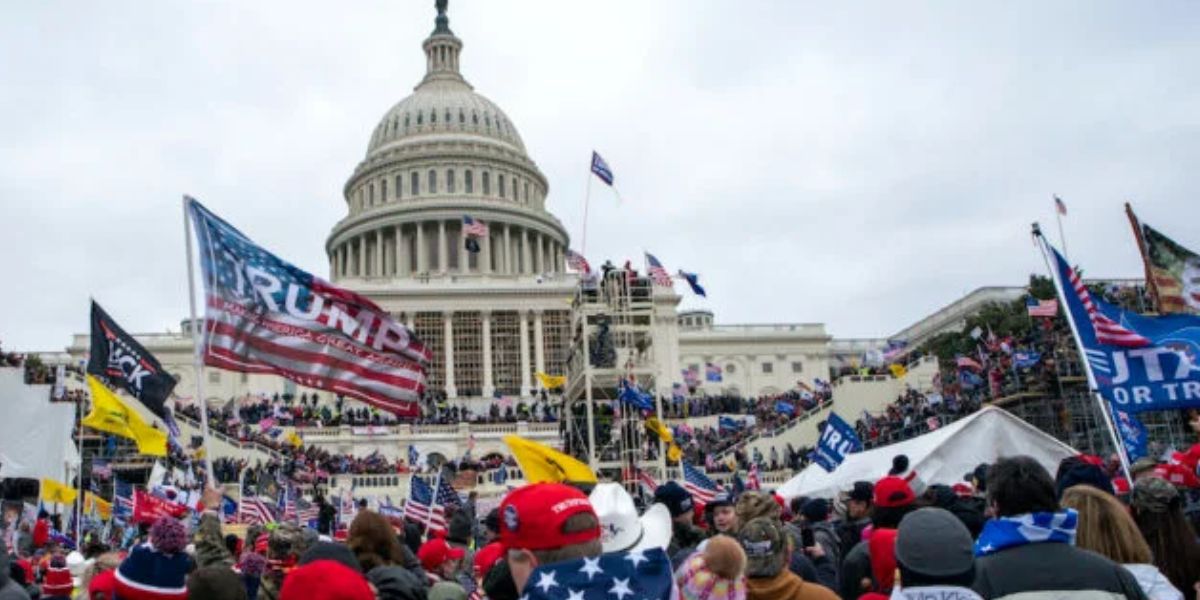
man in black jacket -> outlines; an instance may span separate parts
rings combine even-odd
[[[1146,600],[1145,595],[1133,575],[1122,566],[1100,555],[1076,548],[1074,544],[1077,515],[1072,511],[1061,511],[1056,498],[1054,483],[1049,474],[1036,460],[1026,455],[999,459],[989,470],[987,480],[988,502],[997,518],[986,523],[976,545],[976,577],[973,587],[984,599],[1011,599],[1036,600],[1067,597],[1077,600]]]

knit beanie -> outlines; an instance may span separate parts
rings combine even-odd
[[[684,600],[745,600],[747,596],[747,588],[745,574],[746,556],[740,544],[731,537],[719,535],[709,539],[704,551],[693,554],[677,571],[676,579],[679,584],[680,598]]]
[[[261,582],[261,577],[265,573],[267,566],[267,560],[263,555],[253,552],[245,552],[239,559],[236,570],[241,573],[242,581],[247,593],[247,596],[252,599],[256,598]]]
[[[148,542],[135,547],[117,569],[117,594],[123,600],[184,600],[188,599],[186,579],[189,568],[189,558],[184,551],[187,541],[186,529],[182,523],[172,517],[161,517],[150,529]]]
[[[43,598],[65,597],[69,598],[73,591],[74,587],[71,575],[65,560],[62,556],[55,556],[51,560],[47,571],[43,578],[42,591]]]

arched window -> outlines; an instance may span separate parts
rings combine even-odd
[[[529,197],[530,187],[528,182],[524,182],[524,201],[528,204],[530,199]]]
[[[437,121],[437,114],[435,109],[431,109],[430,114],[430,120],[431,124],[435,124]]]
[[[381,203],[387,202],[388,185],[388,181],[386,177],[380,180],[380,199]]]
[[[403,179],[403,175],[397,175],[395,179],[395,187],[396,199],[398,200],[402,198]]]
[[[501,198],[505,198],[505,179],[504,175],[498,175],[497,182],[498,193]]]
[[[410,177],[411,190],[411,195],[415,197],[419,195],[419,177],[417,173],[413,172]]]
[[[478,113],[473,112],[472,116],[472,120],[473,124],[477,126],[479,123]]]
[[[368,183],[368,202],[370,206],[374,206],[375,202],[375,187],[373,183]]]
[[[407,112],[405,115],[404,122],[404,127],[407,129],[410,125],[410,116]]]
[[[459,123],[461,124],[465,124],[465,115],[464,111],[460,108],[458,113],[459,119]]]
[[[446,192],[452,194],[456,193],[455,170],[453,169],[448,169],[446,176]]]
[[[511,183],[512,198],[516,201],[519,201],[518,188],[518,182],[516,177],[513,177]]]
[[[491,194],[490,186],[490,176],[489,172],[485,171],[482,174],[482,194],[486,196]]]
[[[468,169],[464,171],[464,189],[466,194],[474,194],[473,175],[472,170]]]
[[[417,114],[416,122],[418,126],[423,124],[423,113],[419,112]]]
[[[447,124],[450,124],[452,119],[451,115],[451,111],[448,107],[445,112],[445,119],[444,119]]]
[[[427,178],[427,189],[429,194],[437,194],[437,175],[436,171],[431,169],[428,173]]]
[[[490,130],[491,124],[490,113],[485,113],[484,118],[486,128],[487,126]]]

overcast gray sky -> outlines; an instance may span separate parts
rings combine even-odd
[[[683,306],[713,308],[720,322],[821,321],[838,338],[891,334],[981,285],[1016,285],[1044,267],[1028,236],[1028,223],[1039,219],[1056,238],[1050,194],[1061,194],[1071,210],[1065,222],[1071,258],[1095,276],[1140,276],[1140,262],[1120,203],[1131,198],[1143,217],[1186,245],[1200,249],[1197,152],[1200,148],[1200,10],[1190,2],[885,2],[453,0],[450,26],[464,40],[463,71],[473,86],[507,110],[551,185],[549,206],[578,240],[590,150],[598,149],[612,165],[624,202],[593,188],[588,255],[640,262],[646,248],[669,267],[698,271],[711,299],[686,298]],[[60,349],[87,326],[87,297],[95,296],[131,331],[173,330],[188,311],[180,194],[191,193],[273,252],[325,276],[324,237],[345,211],[340,188],[362,156],[375,123],[424,73],[420,43],[432,29],[433,1],[71,2],[43,1],[9,5],[0,24],[0,241],[3,254],[0,335],[6,349]]]

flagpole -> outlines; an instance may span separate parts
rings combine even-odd
[[[1055,212],[1060,238],[1063,248],[1063,256],[1068,259],[1069,264],[1069,257],[1066,240],[1062,223],[1062,211],[1059,206],[1063,206],[1060,198],[1054,195],[1055,203]]]
[[[204,369],[195,298],[194,264],[192,245],[192,233],[191,220],[188,208],[189,197],[184,194],[182,202],[184,221],[188,284],[188,296],[190,311],[191,332],[194,349],[194,366],[196,390],[195,399],[199,405],[202,437],[203,437],[204,463],[209,487],[217,488],[217,483],[215,479],[211,457],[207,447],[209,440],[209,429],[207,405],[203,390]]]
[[[581,248],[580,255],[586,256],[587,229],[590,197],[590,192],[592,185],[593,174],[589,162],[589,168],[587,176],[587,182],[585,196],[581,243]]]
[[[77,430],[78,460],[77,471],[79,494],[77,504],[80,515],[76,517],[74,531],[75,539],[79,544],[79,532],[82,509],[83,496],[84,492],[83,475],[83,464],[82,437],[84,405],[85,400],[82,397],[77,405]],[[63,382],[64,389],[65,391],[65,382]]]
[[[1099,406],[1103,419],[1126,478],[1132,481],[1128,459],[1122,443],[1117,433],[1114,421],[1106,401],[1101,395],[1092,368],[1082,341],[1065,293],[1065,283],[1060,280],[1059,269],[1051,267],[1045,239],[1041,236],[1035,222],[1035,233],[1041,242],[1041,250],[1044,260],[1052,275],[1052,279],[1054,283],[1075,341],[1080,360],[1083,364],[1089,387],[1089,391]]]

